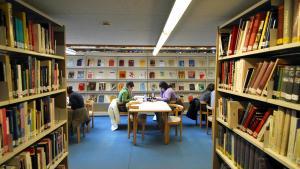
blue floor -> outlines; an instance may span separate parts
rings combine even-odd
[[[132,138],[127,140],[127,128],[126,117],[121,117],[121,124],[118,130],[113,133],[110,129],[110,121],[108,117],[95,117],[95,127],[82,139],[80,144],[76,144],[76,140],[75,136],[70,138],[69,153],[69,165],[70,169],[211,169],[212,147],[211,135],[207,135],[205,128],[201,129],[197,126],[195,126],[195,122],[184,117],[183,126],[183,138],[182,142],[179,141],[179,137],[175,137],[175,133],[174,129],[171,129],[170,145],[165,145],[163,142],[163,134],[157,129],[156,124],[151,117],[148,118],[145,137],[144,141],[140,140],[142,135],[138,134],[136,147],[132,143]]]

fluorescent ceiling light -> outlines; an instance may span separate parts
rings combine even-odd
[[[169,16],[163,30],[156,46],[153,51],[153,55],[156,56],[163,45],[166,41],[180,19],[184,13],[191,2],[193,0],[176,0],[173,6]]]
[[[72,49],[68,48],[66,48],[66,54],[69,55],[76,55],[76,51]]]

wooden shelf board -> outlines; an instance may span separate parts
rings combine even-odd
[[[48,169],[54,169],[68,156],[68,152],[64,152],[63,154],[59,156],[59,158],[52,163]]]
[[[228,125],[228,123],[223,120],[219,118],[217,118],[217,121],[222,124],[228,128],[229,128]]]
[[[9,101],[1,101],[0,103],[0,107],[7,105],[9,105]]]
[[[67,123],[67,120],[63,120],[63,121],[58,122],[52,127],[44,131],[29,139],[27,142],[20,145],[14,148],[12,152],[7,153],[2,156],[0,156],[0,165],[2,164],[16,155],[21,152],[28,147],[44,137],[52,132],[63,125]]]
[[[232,169],[238,169],[236,165],[234,165],[234,162],[225,155],[224,154],[221,150],[217,149],[216,148],[216,152],[228,166]]]
[[[252,11],[260,6],[261,6],[270,0],[262,0],[257,3],[253,5],[239,14],[234,17],[226,22],[219,27],[222,28],[223,28],[235,21],[239,19],[248,13]]]
[[[33,51],[23,49],[19,48],[10,47],[8,46],[0,45],[0,50],[3,51],[10,53],[10,52],[13,53],[20,53],[24,54],[37,56],[49,58],[60,59],[65,59],[65,57],[64,56],[54,55],[50,54],[40,53]]]
[[[244,132],[238,129],[234,128],[233,131],[240,136],[249,142],[254,145],[258,148],[262,150],[263,150],[263,143],[254,138],[247,133]]]
[[[49,92],[39,94],[31,95],[33,96],[28,96],[20,98],[13,99],[9,101],[9,104],[13,104],[22,102],[35,99],[43,97],[52,95],[64,92],[67,90],[63,89],[60,89],[58,90],[57,90]]]
[[[264,152],[272,157],[276,160],[280,162],[280,163],[284,165],[290,169],[299,169],[300,167],[298,166],[297,165],[297,164],[291,161],[285,156],[283,156],[279,154],[274,152],[272,149],[268,148],[264,148]]]
[[[227,56],[222,57],[218,59],[219,61],[222,60],[226,60],[231,59],[244,57],[254,55],[261,54],[269,52],[273,52],[285,50],[295,48],[300,47],[300,43],[288,43],[290,44],[286,44],[272,47],[263,49],[255,50],[256,51],[251,51],[239,54]]]
[[[248,98],[250,99],[259,101],[264,102],[275,105],[287,108],[293,109],[299,111],[300,111],[300,104],[293,103],[280,100],[274,99],[269,99],[265,97],[252,95],[243,93],[236,92],[228,90],[222,89],[219,88],[218,91],[221,92],[238,96]]]

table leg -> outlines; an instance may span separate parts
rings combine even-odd
[[[131,127],[130,122],[131,124],[130,116],[131,114],[132,113],[128,112],[128,119],[127,123],[128,121],[127,128],[128,132],[127,130],[128,133],[128,139],[130,139]]]
[[[168,117],[168,113],[163,113],[164,119],[164,140],[165,144],[169,144],[169,132]]]
[[[133,142],[135,146],[136,145],[136,141],[137,127],[137,122],[138,124],[137,119],[137,113],[133,113],[133,132],[134,136],[133,140],[134,138]]]

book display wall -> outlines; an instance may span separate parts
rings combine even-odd
[[[300,49],[300,30],[299,21],[300,1],[294,0],[284,0],[274,1],[262,0],[230,20],[218,28],[217,56],[216,69],[216,84],[217,88],[215,109],[216,113],[213,124],[213,140],[214,144],[213,163],[213,168],[218,169],[226,163],[230,168],[247,168],[251,169],[258,168],[281,168],[300,169],[300,103],[299,99],[300,87],[300,61],[298,56]]]
[[[26,169],[35,168],[47,168],[54,169],[58,167],[63,168],[68,168],[68,136],[66,102],[65,61],[65,27],[52,19],[42,12],[22,1],[16,0],[14,1],[0,1],[0,86],[1,90],[0,99],[0,168],[22,168]]]
[[[73,87],[74,90],[84,95],[86,99],[93,99],[100,104],[106,104],[110,102],[112,96],[116,96],[126,83],[126,81],[132,80],[135,84],[133,92],[134,95],[152,95],[159,96],[159,82],[163,80],[172,85],[178,95],[182,96],[187,103],[188,97],[189,96],[199,97],[200,92],[203,91],[208,83],[214,83],[215,71],[215,59],[214,54],[203,54],[199,53],[195,54],[178,54],[168,53],[155,57],[148,53],[116,53],[106,52],[90,53],[86,52],[79,55],[69,55],[67,61],[67,69],[68,85]]]

